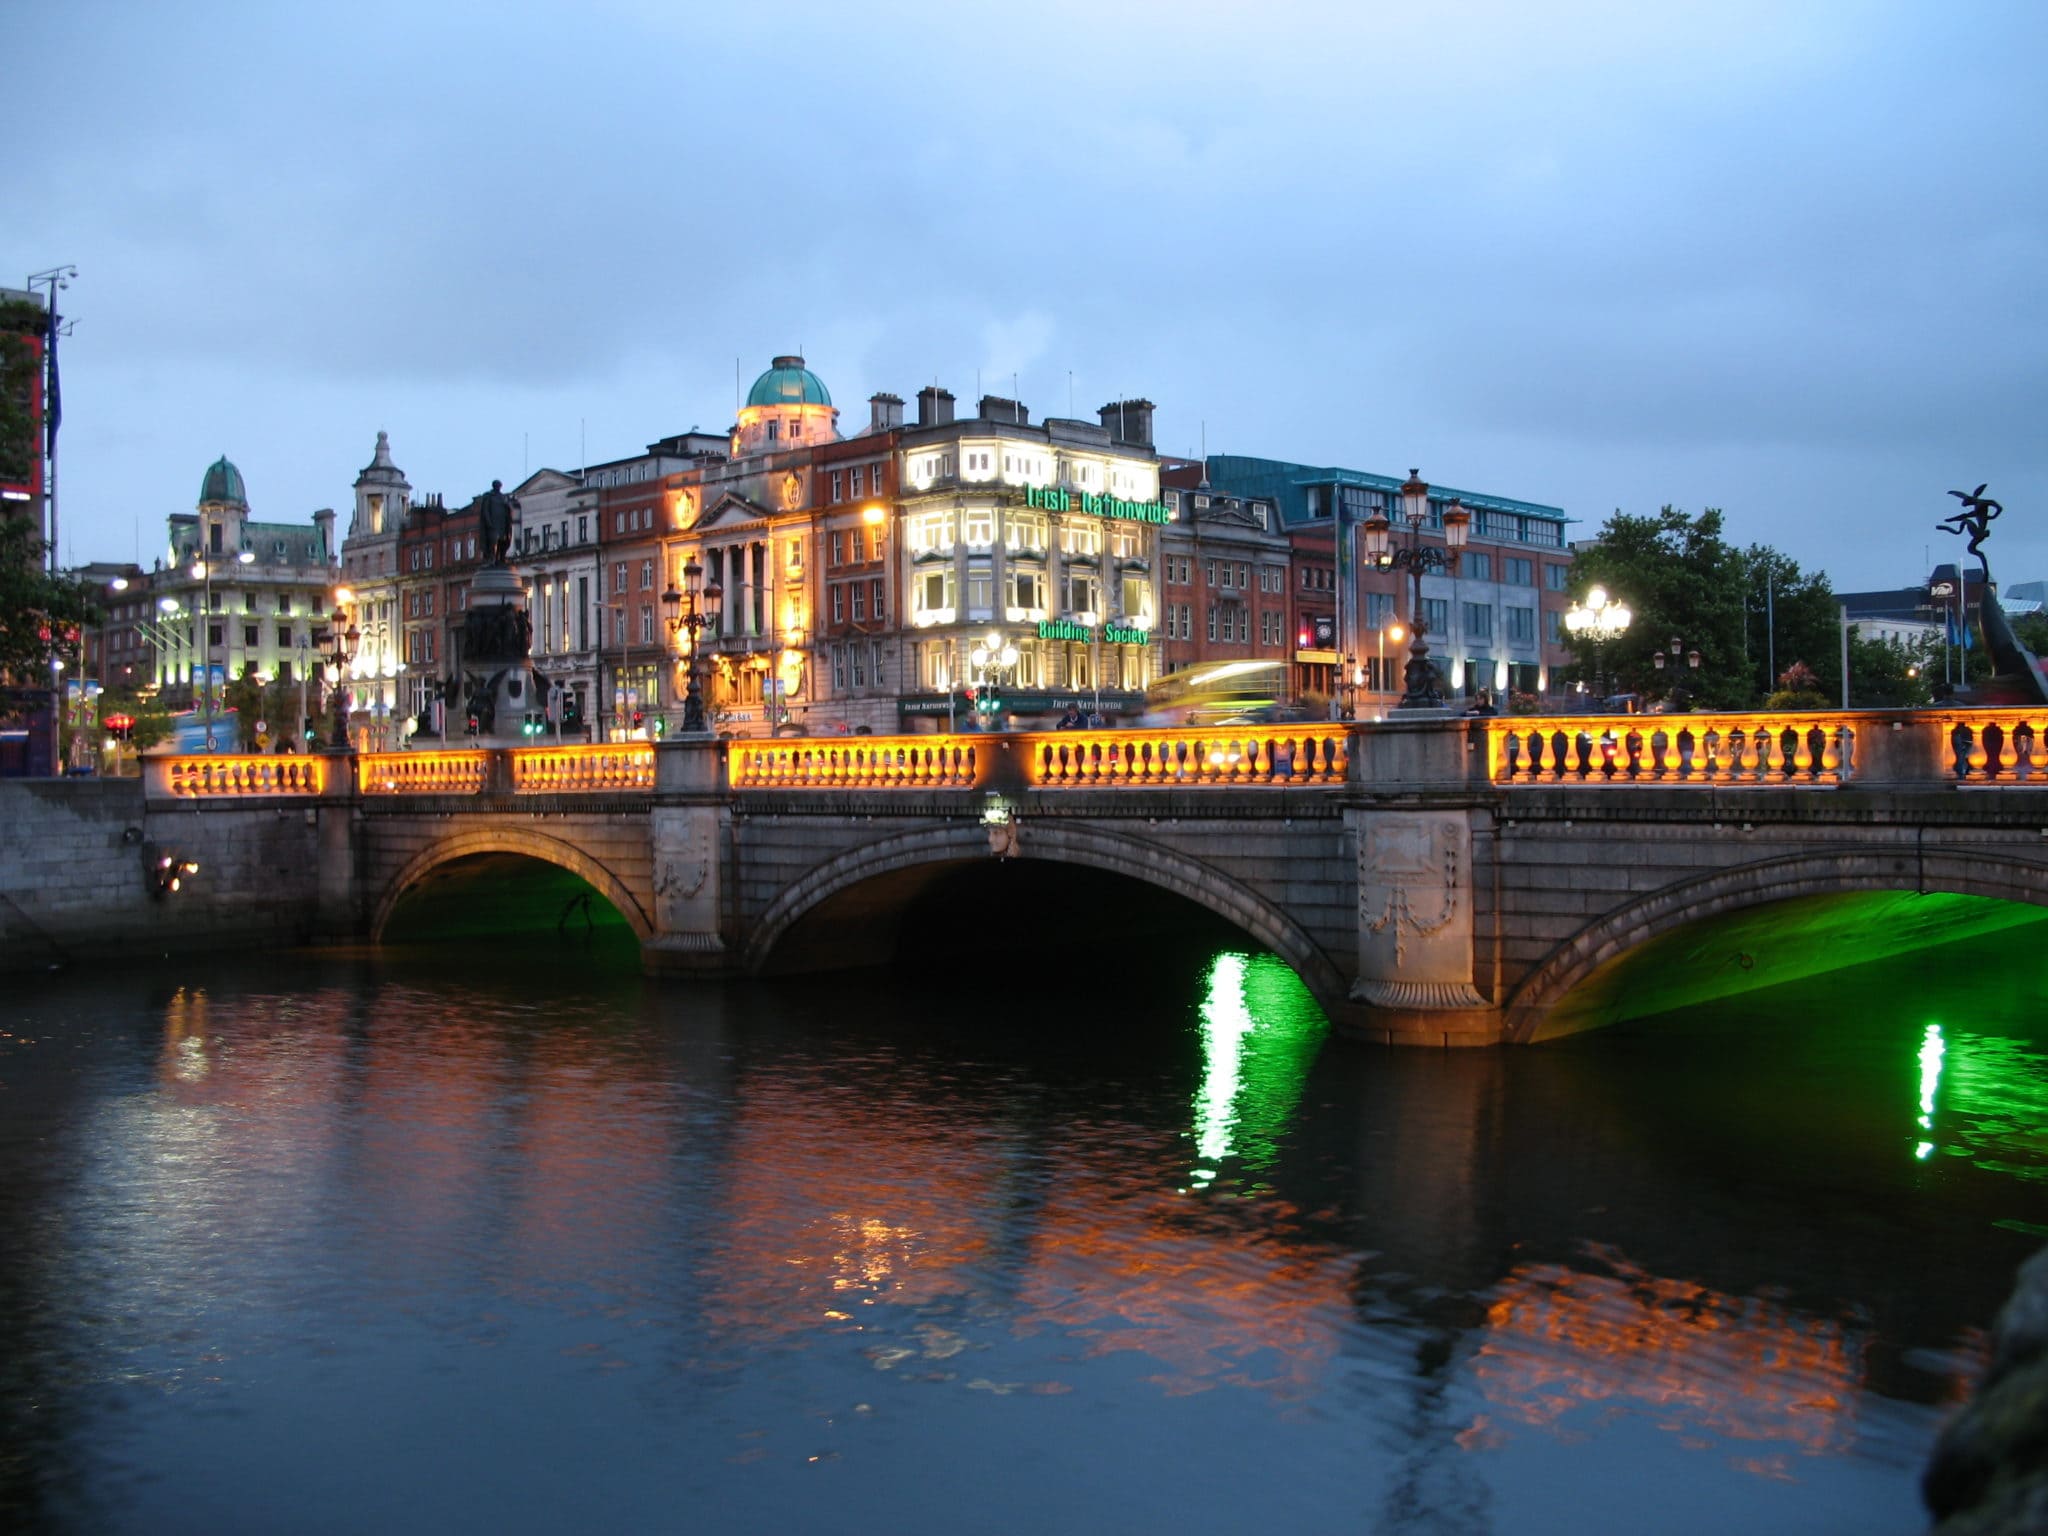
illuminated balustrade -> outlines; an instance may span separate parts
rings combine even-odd
[[[489,754],[486,750],[410,750],[406,752],[367,754],[358,757],[360,790],[367,795],[458,794],[481,792],[487,781]]]
[[[1705,712],[1665,716],[1623,715],[1497,718],[1486,721],[1489,773],[1492,782],[1506,785],[1837,786],[1849,777],[1858,733],[1874,722],[1870,716]]]
[[[739,740],[729,744],[728,771],[732,788],[913,788],[970,787],[975,783],[978,755],[995,738],[919,735],[911,736],[846,738],[823,741],[802,738],[756,742]]]
[[[565,793],[652,789],[655,779],[654,748],[651,742],[615,745],[584,745],[514,749],[510,754],[512,785],[516,793]]]
[[[1350,724],[1228,725],[1177,729],[1114,729],[1036,733],[1023,738],[1028,755],[1030,782],[1037,788],[1196,786],[1329,786],[1343,783],[1348,773]]]
[[[202,798],[303,796],[312,797],[325,793],[328,782],[328,759],[309,755],[208,754],[196,756],[164,756],[145,759],[151,797]]]
[[[2048,785],[2048,710],[2023,708],[1986,711],[1932,710],[1918,714],[1941,733],[1943,745],[1940,749],[1942,766],[1965,786],[2024,784]]]

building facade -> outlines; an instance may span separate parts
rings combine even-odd
[[[1415,591],[1407,572],[1366,567],[1358,556],[1358,528],[1373,514],[1390,517],[1397,547],[1411,537],[1399,503],[1404,478],[1245,456],[1217,455],[1206,460],[1211,483],[1234,494],[1272,499],[1296,547],[1294,643],[1301,691],[1325,694],[1351,685],[1359,713],[1378,712],[1398,701]],[[1470,514],[1469,538],[1456,568],[1425,574],[1420,587],[1430,655],[1449,695],[1466,698],[1562,693],[1572,658],[1562,642],[1571,560],[1564,533],[1570,520],[1561,508],[1441,486],[1429,486],[1422,542],[1442,547],[1445,510],[1459,504]],[[1399,660],[1387,637],[1397,622],[1403,630]]]
[[[203,701],[209,677],[216,701],[227,680],[251,675],[264,682],[309,678],[319,664],[316,634],[326,629],[338,570],[332,509],[317,510],[307,525],[254,520],[240,470],[223,456],[205,471],[196,510],[168,518],[168,552],[150,576],[157,612],[147,631],[154,644],[153,684],[173,703]]]

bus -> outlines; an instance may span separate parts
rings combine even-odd
[[[1278,658],[1199,662],[1160,677],[1147,687],[1145,723],[1152,725],[1169,726],[1210,724],[1242,717],[1262,717],[1289,705],[1289,664]]]

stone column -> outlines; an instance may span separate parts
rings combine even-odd
[[[335,942],[355,938],[361,931],[365,917],[359,891],[355,829],[358,804],[358,755],[353,750],[322,754],[328,780],[313,813],[316,824],[316,889],[314,932],[317,940]]]
[[[708,736],[691,736],[655,744],[656,783],[651,821],[655,934],[642,944],[642,968],[650,973],[735,974],[738,960],[725,941],[725,902],[729,818],[725,743]]]

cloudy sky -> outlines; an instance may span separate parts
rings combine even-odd
[[[1564,506],[1589,534],[1610,512],[1721,506],[1737,542],[1771,542],[1847,589],[1908,584],[1961,546],[1936,530],[1952,489],[1986,481],[2008,509],[1989,548],[2005,582],[2048,577],[2048,8],[2038,4],[1622,3],[896,3],[703,6],[679,0],[581,0],[581,4],[111,5],[74,0],[10,14],[12,149],[0,164],[0,284],[71,262],[60,483],[66,559],[151,557],[219,453],[241,466],[258,516],[291,520],[342,507],[381,427],[416,489],[464,499],[498,478],[625,455],[669,431],[730,425],[736,390],[779,352],[802,350],[855,427],[875,390],[1017,391],[1036,414],[1084,414],[1125,393],[1157,401],[1159,445],[1344,465]]]

